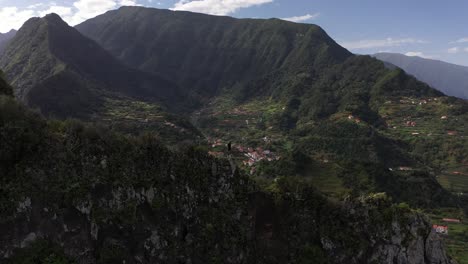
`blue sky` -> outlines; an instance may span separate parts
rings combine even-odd
[[[34,0],[0,0],[0,32],[5,32],[12,28],[17,28],[28,18],[32,16],[41,16],[47,13],[54,12],[60,15],[69,23],[73,25],[106,11],[117,8],[122,5],[138,5],[185,10],[221,15],[228,15],[241,18],[251,17],[260,18],[284,18],[299,22],[317,24],[324,28],[336,41],[352,51],[361,54],[370,54],[383,51],[407,54],[442,60],[468,66],[468,0],[452,0],[448,1],[432,0],[394,0],[390,1],[380,0],[55,0],[50,2]]]

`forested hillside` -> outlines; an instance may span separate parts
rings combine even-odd
[[[170,151],[153,136],[128,137],[100,128],[87,126],[77,122],[48,121],[17,103],[10,95],[0,95],[0,171],[1,175],[0,196],[0,261],[8,263],[172,263],[176,262],[208,263],[300,263],[313,261],[317,263],[419,263],[451,263],[427,219],[404,204],[394,205],[384,193],[338,203],[330,201],[301,179],[291,178],[277,181],[269,191],[264,191],[226,160],[218,160],[193,147],[177,151]],[[0,86],[2,92],[9,89],[2,79]]]
[[[51,14],[41,18],[33,18],[27,21],[11,41],[0,58],[0,65],[5,71],[6,76],[15,87],[14,92],[17,98],[31,107],[39,109],[43,115],[62,119],[73,118],[118,128],[129,133],[140,133],[147,130],[159,130],[161,135],[171,140],[178,141],[182,138],[194,140],[198,137],[198,132],[183,118],[170,114],[167,110],[178,111],[184,106],[185,97],[177,85],[156,75],[145,73],[125,66],[93,41],[83,36],[73,28],[69,26],[56,14]],[[180,104],[173,103],[178,100]]]
[[[449,247],[451,256],[460,257],[457,246],[468,244],[461,227],[455,240],[446,241],[431,229],[431,224],[445,217],[465,217],[468,181],[463,177],[468,174],[468,127],[468,102],[447,96],[397,68],[390,69],[382,62],[369,56],[354,55],[340,46],[319,26],[293,23],[277,19],[241,19],[139,7],[124,7],[104,14],[71,28],[56,14],[30,19],[9,43],[0,59],[0,64],[13,88],[3,82],[0,117],[2,152],[0,199],[3,214],[0,230],[8,231],[0,239],[0,255],[17,264],[47,258],[67,263],[310,263],[450,263],[443,246]]]

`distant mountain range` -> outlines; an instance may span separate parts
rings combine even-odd
[[[376,58],[402,68],[403,70],[442,92],[448,95],[466,99],[468,99],[468,67],[452,64],[437,60],[427,59],[415,56],[407,56],[395,53],[379,53],[374,55]]]

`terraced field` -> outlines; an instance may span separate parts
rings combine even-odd
[[[455,258],[458,264],[468,264],[468,223],[464,214],[462,210],[455,208],[441,208],[426,212],[431,219],[433,224],[442,225],[447,225],[449,229],[448,235],[442,237],[446,246],[448,253],[451,257]],[[453,218],[462,220],[462,223],[448,223],[443,221],[442,218]]]
[[[468,193],[468,166],[462,166],[460,167],[452,168],[438,176],[438,179],[441,185],[448,190],[452,192],[454,192],[458,194],[463,193]]]
[[[466,167],[468,155],[465,150],[468,149],[468,118],[464,109],[459,109],[449,100],[456,100],[449,98],[430,98],[419,100],[412,98],[401,98],[403,99],[386,102],[380,109],[380,113],[385,119],[388,128],[385,132],[391,138],[402,140],[412,146],[411,152],[420,159],[422,165],[433,169],[436,174],[439,181],[446,189],[456,192],[465,192],[468,188],[468,171]]]
[[[110,97],[107,98],[101,111],[97,113],[91,118],[90,122],[94,122],[100,124],[104,124],[119,131],[131,134],[139,134],[151,131],[172,143],[177,143],[186,140],[195,141],[202,140],[202,137],[193,125],[189,121],[168,113],[164,111],[162,107],[157,104],[123,97]]]
[[[452,137],[457,138],[465,138],[468,133],[468,128],[465,124],[468,122],[468,118],[462,111],[462,109],[458,109],[453,105],[451,105],[447,98],[429,98],[422,100],[411,98],[404,98],[391,101],[387,101],[379,110],[380,114],[384,117],[389,130],[390,135],[405,137],[415,136],[433,138],[441,137],[448,138]]]

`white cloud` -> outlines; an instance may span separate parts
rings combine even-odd
[[[434,58],[433,56],[429,56],[423,53],[424,52],[415,51],[411,51],[404,54],[407,56],[413,57],[415,56],[428,59]]]
[[[423,57],[423,53],[421,52],[408,52],[404,54],[407,56],[416,56]]]
[[[460,48],[458,47],[452,47],[454,48],[450,48],[446,51],[451,54],[455,54],[459,52],[460,50]]]
[[[282,18],[282,20],[284,20],[298,23],[301,22],[302,22],[315,19],[319,17],[321,15],[318,13],[314,13],[316,14],[308,14],[301,16],[295,16],[286,18]]]
[[[120,0],[120,3],[118,3],[122,6],[142,6],[135,1],[137,0]]]
[[[36,4],[32,4],[27,7],[27,9],[35,9],[44,5],[44,3],[34,3]]]
[[[195,0],[191,1],[187,0],[181,0],[175,4],[172,10],[185,11],[189,11],[209,14],[216,15],[228,15],[233,13],[240,9],[255,6],[261,5],[273,2],[275,0]]]
[[[72,15],[72,9],[71,7],[61,6],[51,6],[49,9],[45,10],[39,12],[39,16],[41,16],[41,17],[51,13],[55,13],[62,17],[64,17]]]
[[[394,39],[395,38],[386,38],[386,39],[364,40],[355,41],[347,42],[342,42],[341,45],[348,49],[365,49],[380,48],[395,47],[412,44],[420,44],[429,43],[426,41],[420,40],[412,38]]]
[[[12,29],[19,29],[25,21],[32,17],[39,16],[43,16],[50,13],[55,13],[59,15],[69,24],[73,26],[110,10],[115,9],[121,6],[138,6],[138,0],[76,0],[69,5],[57,5],[54,1],[47,4],[43,2],[37,3],[33,3],[23,9],[19,9],[16,7],[6,7],[0,8],[0,32],[6,32]]]
[[[16,7],[3,7],[5,8],[0,8],[0,32],[7,32],[11,30],[12,29],[17,29],[22,26],[22,25],[26,20],[35,15],[35,11],[28,9],[24,10],[20,10]]]
[[[115,9],[117,6],[117,2],[113,0],[79,0],[75,2],[74,1],[73,5],[77,11],[69,18],[65,20],[72,25],[74,25],[86,20],[92,18],[105,12],[109,10]]]
[[[464,37],[466,38],[462,38],[456,41],[452,42],[450,42],[450,44],[461,43],[468,43],[468,37]]]
[[[457,54],[461,52],[467,52],[468,54],[468,47],[463,48],[457,47],[451,47],[453,48],[449,48],[447,51],[448,53],[453,54]]]

